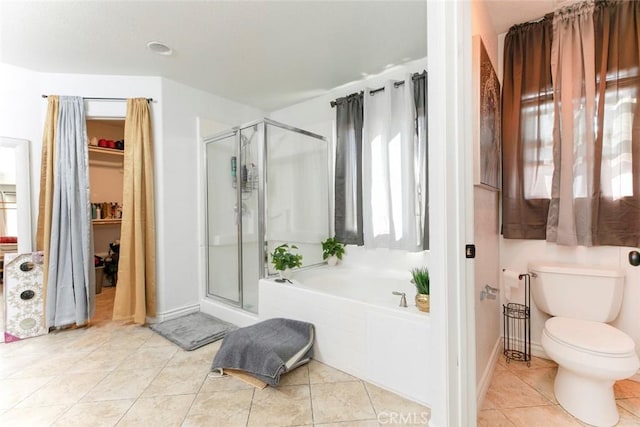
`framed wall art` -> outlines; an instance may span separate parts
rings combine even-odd
[[[474,184],[496,191],[500,190],[501,160],[501,94],[500,83],[480,36],[473,36],[473,84],[474,148]]]

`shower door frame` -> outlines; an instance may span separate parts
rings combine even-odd
[[[242,250],[242,226],[241,215],[239,220],[236,212],[237,274],[238,301],[211,292],[209,287],[210,273],[210,253],[209,248],[210,244],[209,205],[209,156],[207,148],[209,144],[214,144],[228,138],[233,138],[234,142],[234,148],[236,159],[240,159],[241,145],[240,134],[241,136],[241,127],[235,127],[203,138],[204,148],[203,167],[205,183],[204,188],[204,204],[205,252],[205,260],[206,296],[220,300],[229,305],[241,308],[243,307],[243,303]],[[236,204],[241,210],[241,185],[236,185]]]
[[[323,141],[326,145],[327,161],[327,233],[331,236],[332,226],[331,228],[332,198],[332,168],[333,164],[331,156],[331,147],[327,138],[321,135],[273,120],[264,117],[263,121],[261,134],[263,138],[259,152],[264,156],[260,161],[264,172],[260,174],[259,195],[259,209],[261,209],[259,218],[260,224],[260,235],[259,250],[261,278],[274,277],[276,274],[269,274],[268,253],[268,242],[267,237],[268,225],[266,222],[266,216],[268,208],[267,201],[268,189],[267,185],[268,169],[269,166],[266,161],[268,148],[267,133],[267,124],[286,130]],[[323,264],[323,262],[300,267],[303,269],[312,268]]]
[[[239,210],[236,214],[237,227],[236,232],[237,255],[238,301],[212,293],[209,286],[210,275],[209,208],[209,156],[207,146],[233,136],[235,146],[234,150],[237,159],[241,160],[242,143],[241,138],[242,130],[257,126],[258,132],[258,218],[258,263],[259,279],[270,276],[268,270],[267,237],[267,223],[265,218],[267,211],[267,185],[268,167],[266,159],[267,147],[267,124],[286,130],[317,139],[326,143],[328,189],[327,193],[328,199],[327,209],[328,233],[331,234],[332,188],[332,161],[329,142],[326,137],[298,128],[266,118],[262,118],[202,138],[204,153],[203,157],[204,185],[203,193],[204,199],[205,263],[204,276],[206,280],[206,296],[246,311],[244,307],[243,248],[242,239],[243,233],[241,208],[242,204],[242,185],[236,185],[236,203]],[[314,267],[323,263],[317,263],[303,268]],[[241,162],[236,166],[240,171],[242,166]]]

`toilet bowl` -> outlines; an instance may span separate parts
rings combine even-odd
[[[546,322],[542,335],[541,344],[548,356],[559,365],[554,387],[554,393],[560,405],[577,418],[586,423],[597,426],[613,426],[618,422],[619,416],[616,406],[613,388],[615,381],[630,377],[640,368],[640,362],[635,352],[635,345],[632,339],[623,332],[604,323],[560,317],[553,317]]]
[[[547,320],[541,335],[541,345],[548,356],[559,365],[554,385],[555,396],[561,406],[572,415],[585,423],[596,426],[607,427],[615,425],[619,419],[613,388],[615,381],[627,378],[635,374],[640,366],[633,339],[623,332],[608,324],[618,316],[622,301],[624,285],[624,273],[615,268],[546,263],[530,263],[529,268],[532,279],[531,294],[538,309],[552,317]]]

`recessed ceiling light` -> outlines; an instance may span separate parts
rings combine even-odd
[[[172,55],[173,51],[170,47],[163,43],[159,41],[152,41],[147,43],[147,47],[150,51],[155,53],[161,55],[167,56]]]

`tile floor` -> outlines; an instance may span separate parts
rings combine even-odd
[[[544,359],[533,357],[531,367],[527,367],[525,363],[512,361],[507,364],[502,356],[496,365],[494,374],[478,417],[478,426],[494,427],[519,426],[533,427],[538,426],[542,427],[587,426],[570,415],[559,406],[554,396],[553,387],[557,366],[554,362]],[[628,380],[616,382],[614,389],[620,416],[619,426],[640,426],[640,383]]]
[[[0,425],[4,427],[15,426],[154,426],[344,426],[379,426],[402,420],[426,425],[429,414],[428,409],[316,361],[283,376],[279,387],[259,390],[231,377],[215,378],[208,376],[210,365],[221,341],[188,353],[144,327],[111,322],[109,318],[115,288],[104,288],[96,300],[97,314],[90,327],[63,331],[8,344],[0,343]]]
[[[428,409],[316,361],[283,376],[280,387],[257,390],[236,379],[208,377],[209,367],[220,341],[187,353],[144,327],[111,322],[110,317],[115,288],[106,286],[96,300],[96,313],[91,327],[59,332],[10,344],[0,343],[0,425],[7,426],[225,426],[335,426],[350,427],[387,425],[426,424]],[[507,363],[500,357],[478,418],[478,426],[496,427],[507,426],[584,426],[557,404],[553,394],[553,382],[557,368],[554,362],[534,357],[530,368],[519,362]],[[640,426],[640,383],[627,380],[616,383],[615,393],[621,418],[618,426]]]

